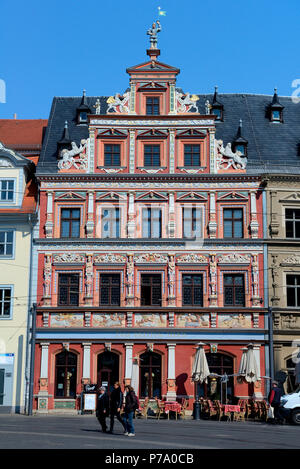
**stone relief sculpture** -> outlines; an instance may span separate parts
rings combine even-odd
[[[118,93],[115,94],[115,96],[111,96],[107,99],[107,103],[109,104],[107,111],[107,113],[109,113],[113,111],[117,113],[129,113],[129,107],[130,91],[126,92],[122,96]]]
[[[86,295],[87,298],[91,298],[93,295],[93,256],[90,254],[88,254],[86,260],[86,277],[85,281]]]
[[[50,255],[45,255],[44,272],[44,304],[46,305],[50,305],[51,299],[51,289],[52,269],[52,256]]]
[[[65,169],[69,169],[73,166],[77,169],[87,169],[87,157],[86,155],[82,157],[81,155],[86,147],[87,140],[82,139],[79,148],[74,141],[71,143],[72,149],[70,150],[66,149],[62,149],[60,153],[60,157],[62,158],[58,163],[58,167],[60,170]],[[79,154],[79,159],[73,158]]]
[[[85,259],[84,254],[68,253],[61,253],[63,254],[58,254],[54,255],[53,262],[56,263],[81,263],[85,262]]]
[[[169,305],[175,305],[175,255],[169,255],[168,272],[168,291]]]
[[[129,306],[134,304],[134,264],[133,255],[131,254],[129,255],[128,256],[127,269],[126,273],[127,277],[127,305]]]
[[[185,113],[190,112],[194,107],[195,111],[193,112],[198,112],[198,107],[197,109],[196,103],[199,99],[199,98],[196,94],[190,95],[190,93],[181,93],[177,91],[176,90],[176,95],[177,111],[181,113]]]
[[[231,143],[228,143],[225,148],[222,140],[216,140],[215,143],[218,169],[223,169],[227,170],[231,167],[237,170],[242,170],[246,169],[247,162],[247,158],[242,156],[242,153],[238,151],[233,152],[231,147]]]

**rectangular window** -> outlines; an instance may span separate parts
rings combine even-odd
[[[80,237],[80,209],[74,208],[61,208],[61,238],[76,238]]]
[[[146,100],[146,114],[149,115],[159,115],[159,97],[147,97]]]
[[[1,201],[13,201],[14,199],[14,181],[10,180],[2,180],[0,181],[1,189],[1,193],[0,191],[1,197]]]
[[[245,306],[245,296],[244,279],[244,275],[234,274],[236,275],[227,275],[227,273],[224,277],[224,306]]]
[[[183,227],[183,237],[186,238],[192,238],[201,236],[202,231],[201,228],[201,217],[202,213],[200,208],[184,207],[183,208],[183,219],[182,223]]]
[[[120,274],[100,274],[100,305],[106,305],[111,306],[115,305],[120,306]]]
[[[118,208],[112,208],[108,209],[103,209],[102,212],[102,238],[119,238],[120,236],[120,209]]]
[[[116,166],[120,166],[120,144],[105,144],[104,147],[104,166],[109,166],[107,167]]]
[[[146,208],[142,210],[142,236],[145,238],[161,238],[162,216],[161,209],[157,208]]]
[[[11,288],[0,288],[0,317],[5,318],[9,318],[11,315],[11,300],[12,302],[11,293]]]
[[[9,231],[0,231],[0,256],[4,256],[11,257],[13,253],[13,231],[11,230]]]
[[[65,273],[67,274],[61,273],[58,278],[58,306],[79,306],[79,274]]]
[[[241,209],[225,209],[223,210],[224,220],[224,238],[242,238],[243,236],[243,210]]]
[[[160,166],[160,145],[144,145],[144,166],[147,167],[155,167]]]
[[[185,144],[184,147],[184,166],[200,166],[200,144]]]
[[[161,306],[161,296],[162,292],[161,285],[161,274],[141,274],[141,306]]]
[[[285,210],[286,226],[286,237],[289,238],[300,238],[300,209],[287,209]]]
[[[183,274],[182,277],[183,301],[183,305],[199,306],[203,306],[203,274]]]
[[[299,307],[300,305],[300,275],[287,275],[286,279],[287,287],[287,306],[295,307]]]

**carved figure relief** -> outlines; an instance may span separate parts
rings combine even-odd
[[[118,93],[115,94],[115,96],[111,96],[106,100],[109,105],[107,109],[107,114],[112,112],[119,113],[129,113],[129,106],[130,92],[128,91],[129,92],[125,92],[122,96]]]
[[[204,328],[202,327],[208,328],[209,326],[209,314],[195,314],[189,313],[181,314],[181,313],[176,315],[176,325],[177,327],[188,328]]]
[[[64,263],[68,264],[80,263],[84,263],[85,261],[85,256],[84,254],[68,253],[64,253],[60,254],[55,254],[53,258],[53,263]]]
[[[238,313],[240,314],[222,315],[222,314],[218,316],[218,327],[221,328],[251,328],[252,326],[251,318],[251,314],[246,314]]]
[[[125,263],[126,261],[126,257],[123,255],[116,254],[112,254],[108,253],[110,254],[102,254],[94,256],[94,263],[105,263],[109,264],[118,263]]]
[[[75,169],[84,170],[82,169],[87,169],[87,154],[82,155],[86,147],[87,140],[82,139],[79,148],[74,141],[71,143],[72,149],[70,150],[66,149],[62,149],[60,153],[60,157],[62,158],[58,163],[58,167],[60,170],[72,168],[73,165]],[[79,155],[78,159],[73,158]]]
[[[197,108],[196,103],[199,99],[199,98],[196,94],[190,95],[190,93],[181,93],[177,91],[176,92],[176,93],[177,112],[182,113],[192,112],[190,111],[194,108],[194,112],[198,112],[198,106]]]
[[[144,327],[154,327],[158,328],[167,327],[167,315],[165,314],[144,314],[136,313],[135,316],[135,327],[143,328]]]
[[[250,262],[250,255],[248,254],[244,255],[236,253],[232,253],[234,254],[222,255],[221,254],[218,258],[218,263],[221,264],[249,264]]]
[[[198,254],[190,253],[192,254],[187,254],[181,255],[176,258],[176,262],[179,263],[203,263],[207,264],[208,262],[208,258],[202,255]]]
[[[153,253],[144,253],[146,254],[135,255],[134,257],[134,261],[137,263],[167,263],[168,259],[166,255]]]
[[[125,314],[111,313],[113,314],[103,313],[94,313],[93,318],[93,326],[96,327],[101,327],[105,328],[112,327],[125,327]]]
[[[238,151],[233,152],[231,147],[231,143],[228,143],[224,148],[222,140],[215,140],[215,149],[218,169],[228,170],[231,167],[237,170],[242,170],[246,169],[247,162],[247,158],[242,156],[242,153]]]

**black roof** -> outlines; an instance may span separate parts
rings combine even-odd
[[[240,121],[242,118],[242,137],[248,141],[247,150],[248,160],[247,173],[275,172],[300,173],[300,103],[295,104],[291,97],[278,97],[279,101],[284,108],[283,113],[283,123],[270,122],[268,115],[268,110],[273,99],[273,95],[238,94],[218,94],[218,100],[223,104],[223,121],[216,122],[216,139],[221,139],[226,144],[235,140]],[[84,124],[77,125],[77,110],[81,103],[82,97],[54,97],[45,137],[36,173],[57,173],[57,142],[62,139],[65,121],[68,121],[70,139],[78,144],[83,139],[88,138],[88,126]],[[106,114],[107,106],[106,97],[86,97],[87,104],[95,114],[95,102],[99,98],[101,105],[101,115]],[[206,114],[205,103],[208,99],[212,105],[213,99],[213,94],[200,94],[197,103],[200,114]]]

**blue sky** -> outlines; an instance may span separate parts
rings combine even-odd
[[[293,92],[292,81],[300,78],[299,55],[299,37],[300,11],[299,0],[248,0],[244,1],[232,0],[184,0],[127,0],[84,0],[0,0],[0,79],[6,83],[6,103],[0,103],[0,118],[12,118],[15,112],[20,119],[31,118],[48,118],[53,96],[81,96],[83,88],[87,90],[87,95],[108,96],[125,90],[128,85],[127,67],[146,61],[146,51],[149,41],[146,31],[157,17],[158,6],[167,11],[166,17],[160,17],[163,29],[159,35],[160,60],[181,69],[177,84],[187,92],[196,93],[212,92],[216,84],[220,93],[242,93],[273,94],[273,89],[277,85],[279,95],[289,95]]]

